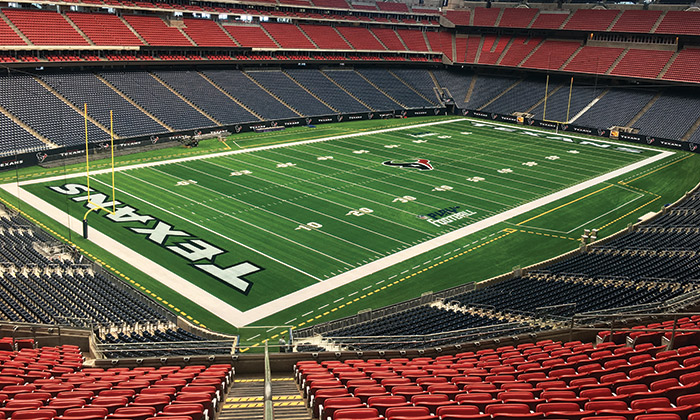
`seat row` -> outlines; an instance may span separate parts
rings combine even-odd
[[[691,345],[677,350],[670,350],[648,343],[633,348],[608,342],[595,346],[591,343],[538,342],[515,347],[510,346],[435,358],[350,360],[322,362],[310,361],[299,362],[295,367],[295,376],[314,414],[324,420],[340,418],[352,409],[368,417],[400,418],[397,408],[420,408],[426,418],[492,418],[557,418],[578,419],[590,415],[615,415],[631,420],[640,415],[674,413],[684,420],[700,407],[700,348]]]
[[[89,420],[94,419],[144,419],[151,417],[187,416],[190,420],[208,419],[213,416],[233,379],[233,369],[229,364],[208,366],[195,365],[182,368],[175,366],[165,366],[157,369],[149,367],[131,369],[125,368],[84,368],[69,372],[54,372],[53,376],[42,378],[28,378],[12,374],[4,366],[0,373],[0,405],[0,418]]]

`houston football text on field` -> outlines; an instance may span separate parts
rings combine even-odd
[[[112,181],[106,173],[92,178],[90,200],[106,208],[114,203],[118,211],[113,215],[101,212],[91,218],[89,225],[230,305],[243,314],[262,305],[350,273],[361,279],[363,267],[387,268],[404,260],[390,258],[454,231],[615,170],[666,153],[642,147],[469,120],[447,120],[382,132],[372,132],[282,147],[236,150],[206,157],[126,167],[117,171],[115,197],[110,197]],[[67,177],[26,182],[21,189],[38,196],[64,213],[54,218],[79,217],[94,204],[87,203],[85,179]],[[604,211],[626,212],[636,207],[639,191]],[[274,313],[260,313],[259,320]]]

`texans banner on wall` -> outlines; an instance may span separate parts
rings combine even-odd
[[[459,110],[459,115],[479,118],[502,122],[513,123],[535,127],[544,128],[595,136],[622,140],[678,150],[700,153],[700,149],[699,145],[693,143],[682,141],[666,139],[638,134],[623,133],[606,129],[601,129],[586,127],[570,124],[565,124],[529,118],[518,116],[498,114],[466,109]]]
[[[127,138],[114,141],[116,151],[132,149],[134,153],[151,145],[175,142],[183,142],[195,135],[205,135],[210,133],[227,131],[231,133],[241,133],[276,127],[290,127],[386,118],[447,115],[447,108],[423,108],[425,109],[392,110],[347,114],[342,114],[247,123],[197,129],[196,131],[190,130]],[[84,156],[86,147],[78,145],[76,146],[69,146],[32,153],[28,153],[0,158],[0,171],[37,165],[63,159]],[[108,143],[102,141],[89,144],[90,150],[90,155],[108,153],[110,149]]]

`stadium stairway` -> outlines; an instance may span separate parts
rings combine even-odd
[[[205,74],[199,71],[198,74],[218,90],[223,94],[243,108],[261,121],[265,119],[256,113],[250,108],[248,107],[242,102],[230,95],[227,91],[223,89],[212,80]]]
[[[545,97],[541,97],[543,98],[538,101],[532,106],[525,111],[529,113],[530,113],[538,107],[545,102]],[[558,91],[564,87],[564,85],[562,84],[557,86],[548,93],[547,97],[550,97],[557,93]]]
[[[474,89],[476,85],[478,76],[475,73],[471,79],[470,84],[465,97],[465,103],[468,103],[473,93]]]
[[[511,90],[514,88],[523,81],[522,78],[521,80],[517,80],[517,81],[487,102],[478,109],[482,110],[506,94]]]
[[[495,63],[496,65],[500,65],[501,62],[506,55],[512,44],[514,43],[515,37],[511,37],[506,44],[506,45],[498,58]]]
[[[243,70],[242,74],[250,80],[261,89],[266,92],[278,101],[283,105],[292,111],[299,116],[303,116],[299,111],[295,109],[285,102],[273,92],[266,88],[253,77]]]
[[[33,79],[42,86],[55,96],[82,116],[84,113],[84,109],[79,108],[67,99],[60,93],[40,78],[34,75]],[[103,125],[93,117],[91,116],[88,110],[87,120],[105,132],[110,133],[109,128]],[[121,137],[115,134],[114,135],[114,139],[120,139]]]
[[[169,85],[163,80],[153,73],[149,73],[151,77],[153,77],[157,82],[161,84],[169,90],[174,94],[181,100],[217,125],[224,125],[199,107],[193,103],[181,94],[175,89]]]
[[[391,75],[397,79],[409,89],[427,101],[434,104],[435,102],[434,98],[433,100],[432,100],[424,95],[414,88],[400,77],[396,74],[390,70],[387,71],[391,74]]]
[[[283,70],[282,71],[283,75],[284,74],[288,77],[297,85],[324,105],[331,109],[335,112],[340,112],[340,111],[336,109],[322,99],[304,86],[295,79],[290,74]]]
[[[546,39],[542,38],[538,43],[520,62],[515,66],[517,67],[521,67],[531,56],[535,54],[538,49],[546,42]]]
[[[264,379],[259,375],[237,375],[231,390],[226,398],[217,420],[256,420],[263,419],[264,413],[263,395],[264,391]],[[272,387],[274,418],[280,420],[310,420],[311,416],[305,405],[302,395],[297,386],[293,377],[289,375],[273,374],[272,379]]]
[[[87,36],[87,34],[80,29],[76,23],[71,20],[68,16],[63,13],[61,13],[61,15],[71,26],[77,32],[92,46],[97,46],[97,44]]]
[[[609,75],[620,62],[630,50],[630,48],[626,48],[618,57],[612,64],[608,70],[603,74],[608,75]]]
[[[0,113],[4,115],[30,134],[38,139],[50,147],[53,148],[59,147],[58,145],[52,142],[46,137],[42,135],[28,125],[23,121],[12,114],[7,110],[4,107],[0,106]]]
[[[681,140],[685,141],[689,141],[693,134],[699,129],[700,129],[700,117],[691,127],[686,134],[682,137],[681,136]]]
[[[178,20],[166,20],[166,24],[169,26],[177,28],[183,36],[195,46],[199,46],[189,35],[184,29],[185,25],[184,21]]]
[[[441,92],[442,88],[441,89],[440,84],[434,74],[432,70],[429,70],[428,73],[433,82],[435,87],[437,88],[438,92]]]
[[[581,51],[584,47],[584,45],[580,45],[574,52],[574,53],[570,55],[560,67],[559,70],[562,70],[567,67]]]
[[[114,86],[103,77],[95,72],[95,77],[96,77],[132,105],[136,107],[140,111],[171,132],[175,131],[173,128],[166,124],[161,120],[126,95]]]
[[[303,35],[307,40],[313,44],[314,48],[319,49],[320,49],[319,45],[305,32],[298,26],[300,25],[295,25],[297,28]]]
[[[0,19],[1,19],[11,28],[12,28],[15,33],[28,45],[34,45],[31,41],[25,34],[21,32],[17,26],[8,18],[6,16],[4,13],[0,12]]]
[[[376,110],[370,106],[366,103],[361,100],[357,97],[350,91],[337,82],[332,78],[326,74],[323,70],[319,71],[329,80],[354,99],[366,107],[371,110]]]
[[[680,49],[674,53],[663,68],[659,74],[657,78],[662,80],[664,76],[669,69],[674,63],[677,57],[678,57],[682,50]]]
[[[350,42],[338,29],[333,26],[333,29],[343,40],[345,42],[353,49],[355,49]]]
[[[216,24],[223,32],[235,45],[240,46],[241,46],[239,42],[232,36],[230,32],[225,29],[221,22],[217,21],[216,20]]]
[[[137,36],[140,41],[144,43],[144,45],[151,45],[131,26],[122,16],[118,16],[119,18],[126,27],[136,36]]]
[[[633,119],[629,121],[626,126],[632,127],[654,104],[661,96],[663,94],[660,92],[658,92],[639,112],[639,113],[632,118]]]
[[[282,48],[280,43],[268,32],[266,28],[261,25],[259,25],[260,28],[267,36],[271,40],[276,44],[278,48]]]
[[[399,101],[392,97],[378,86],[358,71],[355,71],[359,76],[376,89],[383,94],[388,98],[400,106],[404,108],[407,108],[407,106],[399,102]]]

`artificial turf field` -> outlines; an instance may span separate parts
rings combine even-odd
[[[316,129],[302,128],[261,135],[233,136],[237,146],[211,141],[200,150],[186,150],[184,159],[174,160],[153,153],[142,158],[124,157],[115,179],[118,216],[110,219],[105,211],[90,215],[91,239],[102,233],[164,270],[151,270],[116,247],[107,246],[112,255],[59,226],[71,216],[80,221],[88,208],[84,175],[72,176],[80,167],[58,170],[51,179],[39,171],[16,174],[19,185],[10,185],[3,194],[9,204],[22,205],[9,195],[19,187],[57,209],[42,205],[21,209],[60,236],[77,244],[89,254],[178,313],[218,331],[240,332],[243,342],[254,347],[262,338],[276,338],[288,330],[271,326],[303,327],[372,307],[377,307],[506,272],[516,265],[528,265],[576,248],[584,228],[598,228],[602,237],[619,230],[642,215],[677,199],[699,181],[697,156],[632,145],[466,119],[418,119],[339,124]],[[111,173],[92,174],[90,199],[111,207]],[[617,170],[621,173],[598,182],[590,181]],[[246,325],[265,325],[271,327],[235,329]],[[70,223],[77,233],[83,229],[78,223]],[[287,143],[307,139],[306,144]],[[194,292],[186,284],[198,286]]]

